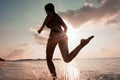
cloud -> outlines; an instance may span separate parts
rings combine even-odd
[[[98,8],[93,5],[93,4],[89,2],[85,3],[83,7],[79,9],[75,10],[69,10],[65,12],[59,12],[58,14],[63,18],[70,22],[72,26],[77,27],[78,27],[83,24],[89,21],[97,22],[102,21],[106,22],[111,19],[116,18],[114,17],[118,16],[120,9],[120,0],[96,0],[102,3],[105,3],[101,5],[103,6],[98,7]]]
[[[40,28],[38,24],[37,26],[30,28],[30,32],[31,32],[34,38],[35,42],[41,45],[46,45],[49,34],[49,30],[47,28],[43,28],[45,29],[40,33],[42,34],[38,34],[38,32],[37,32]]]
[[[23,43],[25,44],[21,44],[17,46],[16,47],[11,49],[10,53],[5,57],[8,59],[21,59],[27,56],[23,56],[27,54],[28,55],[32,52],[31,45],[30,43]]]
[[[107,0],[97,0],[98,3],[106,4],[105,3],[109,1]]]
[[[120,25],[120,21],[116,20],[110,20],[106,22],[106,24],[112,26],[116,26]]]
[[[45,45],[47,41],[47,38],[43,36],[41,36],[37,34],[33,34],[34,38],[34,39],[38,44]]]
[[[120,55],[119,51],[120,51],[116,45],[116,48],[115,49],[111,48],[103,48],[101,49],[101,53],[102,57],[109,57],[113,58],[114,57],[119,57]],[[108,56],[108,55],[109,55],[110,56]]]

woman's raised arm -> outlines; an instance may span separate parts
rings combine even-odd
[[[47,15],[42,25],[42,26],[38,31],[38,33],[42,33],[41,32],[46,24],[50,21],[51,17],[51,15]]]

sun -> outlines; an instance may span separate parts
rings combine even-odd
[[[79,35],[78,30],[71,26],[71,24],[69,22],[65,21],[66,26],[67,24],[68,31],[67,29],[68,42],[70,46],[70,47],[75,46],[77,42],[75,41],[79,40],[78,33]]]
[[[73,41],[73,40],[76,36],[75,29],[71,26],[69,22],[65,21],[66,24],[68,29],[67,32],[67,34],[69,41]]]

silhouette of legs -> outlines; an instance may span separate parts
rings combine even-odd
[[[55,68],[54,64],[52,60],[54,51],[57,44],[58,42],[60,50],[63,58],[65,62],[69,62],[74,59],[79,52],[85,45],[89,43],[89,41],[95,36],[91,36],[87,39],[82,39],[80,44],[69,54],[68,45],[68,39],[66,35],[66,38],[61,39],[60,41],[56,41],[53,39],[52,38],[48,39],[47,47],[46,52],[46,54],[47,64],[51,74],[52,74],[53,80],[55,80],[57,77]]]
[[[68,39],[66,38],[60,40],[59,43],[59,47],[63,58],[65,62],[69,62],[75,58],[78,53],[85,45],[89,43],[89,41],[95,36],[91,36],[87,39],[82,39],[80,45],[78,45],[69,55],[68,44]]]
[[[51,74],[52,74],[53,80],[55,80],[55,78],[57,78],[55,67],[53,61],[52,61],[54,50],[57,44],[57,42],[53,42],[53,39],[48,39],[47,47],[46,52],[46,54],[47,64]],[[51,43],[52,43],[52,44],[51,45]]]

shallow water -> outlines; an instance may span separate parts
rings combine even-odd
[[[120,80],[120,59],[116,58],[118,59],[86,59],[75,60],[69,63],[65,63],[61,60],[56,60],[54,61],[56,68],[58,79],[56,80]],[[42,61],[38,60],[39,61],[14,61],[0,62],[0,80],[52,80],[46,64],[46,61]]]

